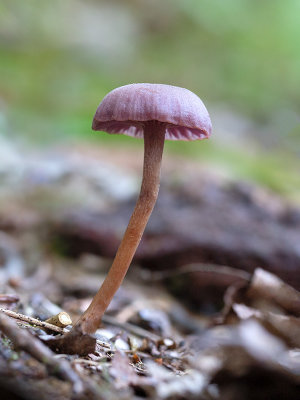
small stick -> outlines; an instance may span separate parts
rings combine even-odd
[[[161,340],[161,336],[155,334],[144,329],[140,327],[127,322],[121,322],[117,321],[114,317],[109,316],[105,314],[102,318],[102,321],[110,325],[118,327],[123,329],[134,334],[139,337],[148,339],[155,342]]]
[[[35,318],[26,316],[26,315],[9,310],[8,309],[0,308],[0,313],[2,312],[3,313],[10,317],[26,323],[40,327],[44,329],[52,330],[53,331],[58,333],[63,334],[70,332],[70,329],[65,328],[61,328],[50,323],[44,322],[46,321],[41,321]],[[98,339],[97,338],[97,343],[101,346],[105,348],[110,349],[110,345],[109,344]]]
[[[9,310],[0,307],[0,311],[8,316],[23,322],[26,322],[32,325],[38,326],[45,329],[48,329],[61,334],[68,332],[69,331],[65,329],[47,322],[38,320],[38,319],[31,317]]]
[[[108,315],[104,315],[102,320],[106,323],[123,329],[134,334],[139,337],[146,338],[154,342],[159,341],[161,337],[142,328],[134,325],[127,322],[123,323],[119,322],[114,318]],[[31,317],[6,309],[0,308],[0,312],[1,312],[13,318],[42,328],[47,329],[63,334],[69,332],[69,329],[59,327],[47,322],[38,320],[38,319]],[[108,344],[102,341],[98,340],[97,341],[100,345],[107,348],[111,348]]]
[[[250,281],[251,275],[249,272],[235,268],[224,265],[211,264],[199,263],[192,264],[188,264],[171,271],[170,270],[166,271],[157,271],[147,274],[151,280],[158,281],[170,277],[190,273],[197,272],[217,274],[228,276],[232,276],[234,278],[238,278],[247,282]]]

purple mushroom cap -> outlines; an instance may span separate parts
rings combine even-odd
[[[115,89],[106,95],[98,107],[93,120],[92,129],[143,138],[144,134],[144,126],[147,121],[157,121],[165,125],[166,133],[165,138],[171,140],[186,140],[184,141],[204,139],[210,136],[212,127],[210,118],[207,110],[200,98],[192,92],[184,88],[162,84],[139,83],[126,85]]]

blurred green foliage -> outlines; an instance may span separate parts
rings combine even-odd
[[[2,132],[24,137],[41,144],[50,141],[91,135],[91,121],[97,105],[103,96],[112,88],[132,82],[160,82],[186,87],[199,94],[208,106],[213,120],[219,109],[226,108],[235,115],[251,120],[254,129],[243,136],[243,143],[235,143],[234,138],[218,141],[223,129],[218,127],[217,138],[209,144],[196,144],[192,146],[175,143],[168,145],[169,150],[195,157],[204,158],[238,176],[258,180],[278,190],[294,193],[300,191],[296,157],[300,134],[300,25],[300,0],[118,0],[114,1],[78,0],[54,0],[50,1],[32,0],[0,0],[0,104],[3,123]],[[97,135],[98,140],[105,142],[118,139]],[[256,141],[265,147],[256,146]],[[279,151],[279,146],[286,151]]]

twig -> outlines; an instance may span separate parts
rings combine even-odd
[[[150,272],[147,278],[156,281],[162,280],[169,277],[195,272],[204,273],[209,273],[228,276],[232,276],[234,278],[238,278],[246,281],[250,281],[251,274],[246,271],[224,265],[195,263],[193,264],[188,264],[178,268],[175,270],[160,271]]]
[[[160,340],[161,337],[144,329],[134,325],[127,322],[122,323],[118,321],[114,318],[105,314],[102,319],[105,323],[121,328],[125,330],[134,334],[139,337],[146,338],[155,342]],[[58,333],[63,334],[69,332],[69,329],[59,327],[44,321],[41,321],[35,318],[31,317],[6,309],[0,308],[0,312],[1,312],[13,318],[42,328],[51,330]],[[98,340],[97,341],[101,346],[111,348],[108,344],[102,341]]]
[[[64,379],[72,383],[74,392],[79,393],[84,390],[83,384],[80,378],[70,366],[66,360],[56,359],[54,356],[53,352],[40,341],[33,336],[26,330],[19,328],[16,323],[6,316],[3,313],[0,317],[0,329],[12,342],[16,348],[23,350],[39,361],[46,365],[52,372],[56,372]]]
[[[139,337],[148,339],[155,342],[162,340],[160,336],[146,330],[142,328],[127,322],[120,322],[118,321],[113,317],[106,315],[102,316],[102,321],[110,325],[118,327],[123,329],[134,334]]]
[[[26,316],[26,315],[9,310],[8,309],[0,308],[0,313],[2,312],[3,313],[10,317],[29,324],[31,325],[40,327],[46,329],[51,330],[58,333],[63,334],[70,332],[70,329],[66,328],[61,328],[52,324],[48,323],[44,321],[41,321],[35,318]],[[101,346],[110,350],[111,346],[107,343],[98,339],[97,338],[97,343]]]
[[[48,323],[44,321],[41,321],[35,318],[31,317],[9,310],[0,307],[0,311],[8,316],[23,322],[26,322],[32,325],[38,326],[45,329],[48,329],[55,332],[63,334],[64,333],[68,332],[68,330],[64,328],[61,328],[52,324]]]
[[[161,338],[160,336],[150,332],[140,327],[134,325],[127,322],[122,323],[118,321],[113,317],[106,315],[104,315],[102,319],[107,324],[121,328],[125,330],[134,334],[139,337],[148,339],[155,342],[160,340]],[[6,309],[0,308],[0,311],[8,316],[23,322],[26,322],[32,325],[38,326],[42,328],[51,330],[58,333],[63,334],[69,332],[69,329],[59,327],[48,323],[44,321],[41,321],[35,318],[31,317]],[[106,343],[97,339],[97,343],[104,347],[109,348],[111,347]]]

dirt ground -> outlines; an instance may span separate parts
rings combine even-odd
[[[299,246],[300,210],[266,189],[241,182],[234,182],[201,166],[165,157],[160,196],[138,251],[124,283],[115,296],[96,335],[69,338],[68,333],[72,325],[86,308],[106,275],[135,203],[139,184],[140,156],[102,150],[96,151],[86,146],[81,146],[71,151],[66,148],[23,154],[13,147],[2,159],[0,174],[0,380],[2,398],[9,399],[210,399],[234,400],[239,399],[299,399],[300,391],[300,255]],[[66,348],[62,343],[62,338],[70,343]],[[68,322],[59,321],[63,314]]]

